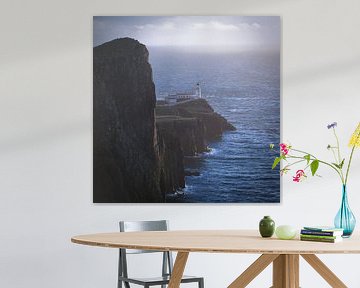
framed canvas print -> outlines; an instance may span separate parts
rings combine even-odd
[[[275,16],[147,16],[94,16],[93,24],[93,202],[99,203],[280,203],[280,186],[279,171],[271,169],[273,160],[269,148],[269,143],[280,143],[280,83],[281,27],[280,18]]]

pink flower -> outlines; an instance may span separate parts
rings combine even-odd
[[[299,170],[297,171],[295,176],[293,176],[293,181],[295,182],[299,182],[305,178],[306,177],[308,177],[305,174],[304,170]]]
[[[290,146],[284,143],[282,143],[278,146],[280,146],[280,150],[283,155],[287,155],[289,152]]]

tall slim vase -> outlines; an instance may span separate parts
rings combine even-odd
[[[343,185],[342,190],[342,199],[340,208],[335,218],[334,223],[335,227],[344,229],[343,233],[343,237],[350,237],[352,234],[354,230],[356,224],[356,220],[354,215],[351,210],[348,203],[347,190],[347,189],[346,185]]]

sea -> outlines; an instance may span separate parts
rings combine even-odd
[[[277,145],[280,140],[280,51],[249,50],[245,51],[231,50],[209,50],[204,47],[200,49],[171,47],[149,47],[149,61],[152,67],[157,99],[163,98],[166,93],[192,91],[198,81],[201,85],[202,95],[214,109],[236,127],[236,131],[225,132],[220,139],[209,143],[210,152],[186,158],[185,163],[186,169],[200,172],[198,176],[186,176],[186,188],[173,194],[168,194],[166,202],[185,203],[280,203],[280,181],[279,170],[271,168],[276,153],[268,148],[271,143]]]

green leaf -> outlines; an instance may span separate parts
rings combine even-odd
[[[332,161],[331,165],[332,164],[339,169],[342,169],[345,161],[345,160],[344,158],[340,164],[334,163]]]
[[[307,164],[309,164],[310,160],[310,155],[308,154],[309,155],[305,155],[304,158],[305,159],[307,160]]]
[[[274,148],[274,144],[270,144],[269,146],[272,151]]]
[[[314,159],[310,165],[311,170],[312,174],[313,177],[316,173],[319,167],[319,161],[315,159],[315,161]]]
[[[332,164],[339,169],[342,169],[339,167],[341,166],[336,163],[332,162],[331,164]]]
[[[345,161],[345,159],[343,159],[339,166],[340,168],[341,169],[342,169]]]
[[[282,158],[283,157],[276,157],[273,163],[272,168],[273,169],[278,165]]]

